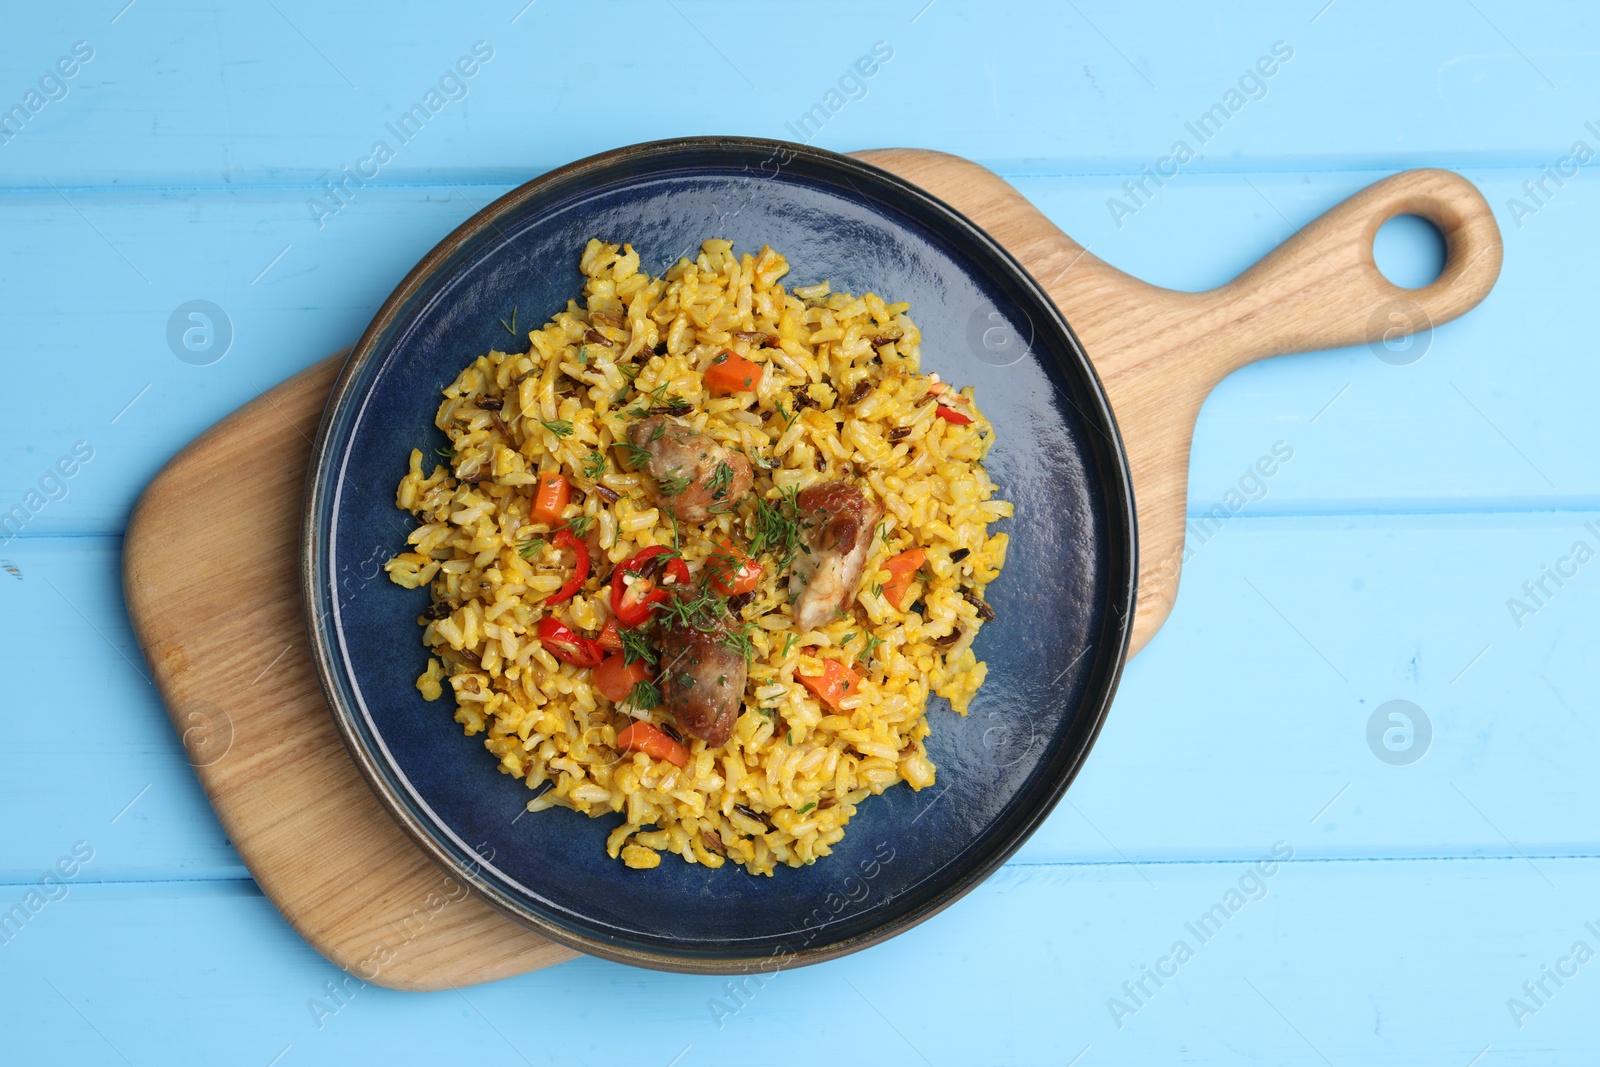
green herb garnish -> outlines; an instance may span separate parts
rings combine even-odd
[[[575,536],[581,538],[588,532],[595,520],[593,516],[581,514],[563,521],[556,526],[554,530],[567,529]]]
[[[645,449],[635,445],[629,441],[617,442],[614,447],[621,449],[629,466],[634,469],[647,463],[653,458],[652,453]]]
[[[624,703],[636,709],[646,710],[659,706],[662,702],[661,693],[654,683],[648,680],[641,680],[633,685]]]
[[[804,814],[816,807],[816,802],[811,802],[795,810],[800,814]]]
[[[606,467],[606,461],[604,456],[601,452],[592,450],[585,459],[582,466],[585,474],[590,480],[598,480],[604,474]]]
[[[541,420],[541,425],[556,436],[562,438],[568,437],[574,432],[572,423],[567,420]]]
[[[623,647],[623,651],[626,666],[640,660],[653,664],[657,662],[657,654],[649,644],[642,630],[636,629],[620,631],[620,637]]]
[[[676,475],[658,479],[658,484],[663,495],[669,497],[679,495],[689,487],[693,480],[687,476]]]
[[[712,491],[713,500],[721,500],[725,497],[734,477],[734,470],[725,462],[719,460],[705,486]]]
[[[507,332],[513,336],[518,336],[516,325],[517,309],[514,305],[509,325],[504,319],[500,320],[501,325]]]
[[[751,542],[751,555],[767,552],[779,558],[778,570],[784,570],[791,564],[800,546],[799,509],[797,499],[798,488],[791,485],[777,502],[770,502],[763,498],[757,498],[756,530]]]
[[[517,542],[517,553],[524,559],[531,560],[543,547],[545,543],[541,538],[527,538]]]

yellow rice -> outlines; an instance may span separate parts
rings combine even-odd
[[[430,585],[437,618],[419,618],[432,659],[416,685],[430,701],[452,689],[456,721],[537,793],[528,810],[564,807],[592,816],[622,814],[607,851],[633,868],[655,867],[663,850],[715,868],[730,860],[759,875],[828,855],[860,802],[902,781],[920,790],[936,779],[923,743],[930,690],[964,714],[987,669],[971,652],[983,590],[1001,572],[1008,538],[986,526],[1011,513],[980,464],[994,433],[966,390],[958,407],[975,421],[959,426],[935,416],[936,378],[919,373],[920,334],[904,303],[831,292],[826,284],[787,290],[778,282],[790,268],[771,248],[736,256],[727,241],[707,240],[695,261],[681,260],[659,278],[642,272],[633,248],[590,240],[580,259],[584,297],[529,334],[527,352],[479,355],[444,392],[436,422],[454,449],[448,465],[429,462],[414,449],[396,501],[421,522],[386,570],[403,587]],[[675,533],[694,576],[724,536],[746,545],[754,531],[755,498],[842,477],[884,504],[885,514],[849,613],[812,632],[793,634],[787,580],[770,557],[744,618],[756,620],[744,708],[726,745],[714,750],[691,737],[686,768],[611,747],[630,717],[591,686],[588,671],[556,660],[538,641],[534,627],[547,610],[578,632],[594,637],[609,618],[609,589],[597,581],[648,545],[674,544],[674,523],[650,503],[645,474],[632,472],[617,445],[651,390],[692,404],[683,421],[752,459],[756,489],[730,511]],[[591,518],[592,578],[573,599],[551,610],[540,605],[571,573],[571,560],[548,545],[549,526],[529,520],[531,488],[541,472],[560,472],[579,490],[565,515]],[[765,366],[757,391],[726,396],[707,394],[701,376],[715,356],[728,349]],[[822,657],[855,663],[861,686],[837,711],[821,703],[794,676],[820,674]],[[885,559],[919,545],[928,558],[898,611],[881,596]],[[499,413],[476,406],[484,397],[504,400]],[[634,713],[661,724],[664,708]],[[871,392],[847,404],[862,381]],[[620,495],[608,505],[597,484]]]

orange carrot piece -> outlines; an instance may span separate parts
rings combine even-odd
[[[686,766],[689,756],[687,748],[650,723],[636,720],[617,735],[616,746],[619,751],[640,751],[655,759],[672,763],[680,768]]]
[[[824,660],[823,673],[817,677],[796,673],[795,678],[821,700],[837,711],[842,701],[856,693],[859,687],[859,676],[847,666],[835,660]]]
[[[561,515],[571,498],[571,486],[563,474],[542,474],[537,481],[531,515],[535,521],[554,524],[560,520]]]
[[[915,573],[926,560],[926,552],[922,547],[916,547],[902,552],[886,561],[884,568],[891,572],[891,579],[882,586],[882,597],[896,609],[902,608],[902,601]]]

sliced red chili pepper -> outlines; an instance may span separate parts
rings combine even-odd
[[[586,544],[569,530],[564,528],[556,531],[552,537],[554,547],[570,549],[575,553],[576,559],[574,572],[571,578],[553,594],[544,601],[545,605],[551,607],[558,605],[572,598],[588,578],[590,571],[590,555]]]
[[[955,425],[971,424],[974,420],[971,416],[941,404],[936,404],[935,416]]]
[[[643,550],[617,566],[611,578],[611,606],[613,614],[622,628],[632,628],[646,621],[653,605],[665,601],[670,593],[645,573],[655,569],[649,563],[658,556],[673,552],[664,546],[653,546]],[[691,579],[686,563],[674,554],[665,564],[666,576],[681,585],[688,585]],[[630,585],[628,577],[634,578]]]
[[[546,649],[559,660],[582,668],[591,668],[599,665],[604,660],[604,650],[594,641],[577,633],[553,617],[546,616],[539,621],[537,628],[538,637]]]
[[[621,651],[624,647],[621,638],[617,620],[614,616],[609,618],[596,639],[601,648],[611,651]]]
[[[759,585],[763,569],[760,564],[734,545],[731,539],[725,537],[706,562],[706,572],[714,589],[725,595],[733,596],[752,591]]]

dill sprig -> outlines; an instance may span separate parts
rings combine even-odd
[[[756,655],[756,650],[750,635],[756,627],[755,622],[747,622],[723,634],[720,640],[725,647],[740,654],[747,664],[753,663]]]
[[[518,335],[516,328],[517,311],[517,307],[513,306],[509,325],[503,318],[499,322],[505,330],[514,337]]]
[[[621,630],[620,634],[626,666],[640,660],[653,664],[657,662],[657,653],[650,645],[643,631],[639,629]]]
[[[863,647],[852,660],[852,663],[859,663],[865,661],[870,665],[871,655],[875,648],[884,643],[883,639],[879,638],[874,635],[869,634],[868,638]]]
[[[436,455],[446,459],[454,459],[457,454],[453,447],[446,446],[437,448],[434,451]]]
[[[662,697],[660,691],[653,681],[647,680],[641,680],[635,683],[624,702],[626,706],[640,710],[648,710],[659,706],[662,702]]]
[[[801,532],[797,499],[798,487],[790,485],[776,503],[757,497],[756,530],[751,542],[751,555],[767,552],[779,557],[778,570],[782,571],[790,566],[800,545]]]
[[[727,626],[731,616],[726,599],[704,586],[697,586],[693,592],[670,597],[659,606],[667,625],[718,635],[719,643],[741,655],[747,663],[753,662],[756,651],[750,635],[756,624],[750,621],[733,627]]]
[[[592,515],[580,514],[558,524],[553,531],[563,529],[571,531],[574,536],[581,538],[588,532],[595,520]]]
[[[734,477],[734,470],[725,462],[719,459],[705,485],[711,491],[713,500],[721,500],[725,497]]]
[[[622,450],[626,462],[632,470],[647,463],[653,456],[648,450],[633,444],[631,441],[622,441],[616,443],[615,447]]]
[[[669,497],[679,495],[689,487],[693,480],[689,476],[675,475],[658,479],[658,483],[662,494]]]
[[[703,632],[714,632],[728,613],[725,599],[703,586],[697,586],[692,593],[669,597],[658,606],[669,623],[685,629],[693,629]]]
[[[671,386],[671,381],[663,383],[652,389],[644,392],[635,406],[626,409],[625,414],[635,418],[641,418],[655,411],[663,411],[669,414],[681,415],[691,410],[692,406],[689,401],[682,397],[668,392]]]
[[[600,451],[592,450],[583,462],[582,468],[586,476],[591,480],[599,480],[606,470],[606,461],[604,456]]]
[[[545,544],[544,540],[539,538],[527,538],[517,541],[517,553],[524,559],[531,560]]]
[[[568,437],[574,432],[572,423],[567,420],[541,420],[541,425],[556,436],[562,438]]]

